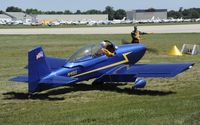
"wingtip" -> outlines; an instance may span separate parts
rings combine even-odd
[[[190,70],[195,64],[196,63],[192,63],[189,67]]]

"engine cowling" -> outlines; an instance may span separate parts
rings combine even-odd
[[[143,79],[137,79],[135,82],[135,83],[133,87],[134,88],[144,88],[147,82]]]

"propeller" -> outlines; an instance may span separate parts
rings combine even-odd
[[[148,47],[145,49],[149,52],[153,53],[158,54],[158,50],[154,48],[150,48]],[[126,39],[121,39],[121,44],[132,44],[132,43],[125,40]]]

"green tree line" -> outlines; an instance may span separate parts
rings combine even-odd
[[[77,10],[76,12],[73,12],[69,10],[59,11],[43,11],[36,9],[31,8],[31,9],[22,10],[22,9],[17,7],[11,6],[9,7],[7,7],[6,12],[24,12],[28,14],[108,14],[108,18],[109,20],[118,19],[123,19],[121,18],[126,17],[126,11],[122,9],[114,10],[114,8],[110,6],[106,6],[105,8],[106,9],[102,11],[100,10],[92,9],[85,11],[82,12],[81,10]]]
[[[177,11],[172,10],[168,12],[168,17],[177,18],[181,18],[181,17],[185,19],[200,18],[200,8],[196,8],[184,9],[182,7]]]
[[[108,18],[109,20],[118,19],[123,19],[121,18],[126,17],[126,11],[123,9],[119,9],[115,10],[114,8],[110,6],[107,6],[106,5],[105,10],[101,11],[101,10],[92,9],[85,11],[78,10],[75,12],[69,11],[71,10],[57,11],[43,11],[36,9],[32,9],[34,8],[23,10],[20,8],[12,6],[8,7],[7,6],[6,12],[24,12],[30,14],[108,14]],[[183,7],[181,7],[178,11],[172,10],[168,11],[167,16],[168,14],[168,18],[172,17],[173,18],[181,18],[181,17],[186,19],[189,18],[200,18],[200,8],[195,8],[183,9]],[[152,9],[154,9],[153,7]],[[1,10],[0,12],[1,14]]]

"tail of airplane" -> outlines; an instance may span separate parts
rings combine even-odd
[[[48,63],[47,63],[45,55],[42,49],[42,47],[37,47],[33,49],[28,52],[28,80],[29,86],[28,84],[29,92],[32,92],[36,90],[38,86],[40,80],[44,77],[51,73],[51,71]]]
[[[31,93],[36,92],[39,88],[40,81],[46,76],[51,73],[51,71],[48,63],[47,63],[45,55],[42,49],[42,47],[36,47],[28,52],[28,77],[27,75],[17,76],[10,79],[11,81],[22,82],[28,82],[28,92]]]
[[[151,20],[155,20],[155,16],[152,16]]]
[[[126,19],[126,17],[123,17],[122,21],[125,21]]]
[[[17,76],[10,79],[10,81],[21,82],[28,82],[28,92],[31,93],[32,93],[48,89],[54,87],[52,88],[56,87],[74,83],[79,79],[75,78],[61,76],[51,75],[52,69],[57,69],[66,63],[66,60],[58,58],[54,58],[46,57],[43,50],[42,51],[42,47],[36,47],[28,52],[28,67],[27,65],[28,71],[28,77],[27,75]],[[48,76],[50,77],[47,77]]]

